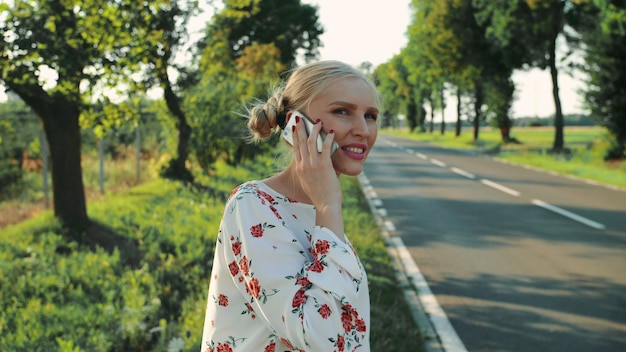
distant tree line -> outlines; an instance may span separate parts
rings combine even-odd
[[[513,125],[510,112],[514,97],[515,87],[511,78],[514,70],[536,68],[549,70],[553,86],[552,92],[555,109],[553,121],[555,132],[552,152],[561,153],[565,147],[563,130],[564,120],[559,93],[558,75],[573,69],[581,70],[588,77],[583,93],[586,107],[594,121],[608,129],[613,139],[613,145],[606,155],[607,159],[625,158],[626,144],[626,3],[622,0],[411,0],[413,17],[407,33],[408,43],[399,54],[375,69],[374,76],[384,97],[386,116],[406,115],[410,131],[433,131],[436,110],[441,112],[441,134],[445,131],[443,110],[450,102],[446,101],[444,91],[455,97],[457,108],[456,135],[461,133],[461,115],[467,115],[474,125],[474,139],[478,139],[481,122],[486,121],[501,130],[503,144],[511,141],[510,134]],[[581,62],[572,61],[573,53],[583,58]],[[425,105],[430,106],[430,117],[426,116]],[[558,57],[559,49],[568,49]]]

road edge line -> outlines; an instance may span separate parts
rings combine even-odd
[[[395,275],[401,286],[405,298],[419,330],[423,337],[424,347],[427,352],[437,352],[450,351],[467,352],[466,348],[454,330],[429,288],[423,276],[421,281],[416,276],[415,269],[419,274],[419,269],[410,256],[401,238],[397,237],[393,238],[387,229],[387,222],[379,213],[374,200],[366,190],[372,188],[366,176],[363,172],[357,176],[364,196],[370,208],[370,212],[373,216],[386,245],[387,250],[393,263]],[[445,329],[444,339],[449,348],[444,348],[442,337],[437,330],[437,325],[441,328],[442,320],[442,314],[449,327]],[[431,296],[429,302],[429,310],[425,307],[423,298],[418,287],[422,287],[427,295]],[[409,275],[407,266],[414,266],[412,270],[414,275]],[[433,309],[433,299],[439,310]],[[436,325],[433,319],[434,317],[438,320]],[[404,258],[408,253],[408,258]]]

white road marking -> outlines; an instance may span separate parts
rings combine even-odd
[[[394,225],[392,221],[386,220],[384,223],[385,228],[390,232],[395,232],[396,230],[395,226]]]
[[[446,163],[443,162],[436,159],[432,159],[429,161],[434,164],[441,167],[446,167]]]
[[[486,179],[482,179],[481,182],[482,183],[488,186],[496,189],[511,195],[514,196],[520,196],[520,192],[514,190],[507,187],[501,185],[492,181],[490,181]]]
[[[424,160],[426,160],[428,157],[424,154],[417,152],[416,151],[416,156]]]
[[[605,225],[578,215],[561,208],[552,205],[537,199],[533,199],[532,203],[538,206],[556,213],[566,217],[590,227],[601,230],[606,229]]]
[[[407,275],[417,290],[421,302],[433,325],[441,341],[443,349],[447,352],[466,352],[467,350],[464,344],[451,324],[447,316],[434,295],[414,260],[400,237],[391,237],[389,240],[397,250]]]
[[[455,173],[456,173],[470,179],[475,179],[475,175],[472,174],[461,169],[455,168],[457,167],[452,167],[451,170],[452,171]]]

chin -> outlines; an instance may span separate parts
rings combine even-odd
[[[335,170],[338,175],[356,176],[360,174],[363,170],[363,165],[354,166],[340,165],[341,166],[335,165]]]

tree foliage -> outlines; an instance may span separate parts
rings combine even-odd
[[[224,9],[214,15],[205,32],[205,38],[198,43],[198,49],[201,54],[198,60],[198,84],[191,89],[185,100],[185,108],[189,113],[192,128],[191,147],[199,163],[204,170],[210,171],[217,160],[223,160],[231,164],[252,158],[275,145],[276,139],[257,145],[250,144],[246,130],[246,114],[245,105],[256,99],[265,101],[269,90],[279,82],[280,77],[294,62],[299,52],[303,51],[306,58],[316,57],[321,31],[315,7],[295,1],[226,1]]]
[[[589,108],[593,118],[608,129],[613,137],[612,146],[605,155],[605,159],[619,159],[626,158],[626,1],[594,1],[585,6],[584,13],[576,27],[581,35],[581,40],[584,44],[585,58],[582,68],[588,75],[588,85],[584,93],[586,104]]]
[[[317,7],[306,4],[302,4],[300,0],[224,0],[225,6],[224,10],[217,14],[212,21],[212,25],[221,29],[227,29],[227,39],[231,57],[235,59],[243,55],[246,47],[255,43],[260,44],[272,44],[280,51],[280,62],[290,68],[296,61],[297,55],[301,52],[307,61],[318,56],[318,48],[321,43],[319,38],[324,31],[318,20]]]

